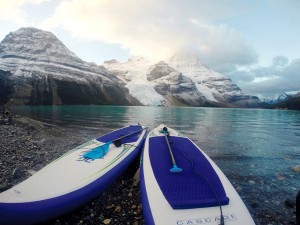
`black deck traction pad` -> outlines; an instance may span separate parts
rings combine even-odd
[[[183,171],[179,173],[173,173],[169,171],[173,166],[172,162],[164,135],[158,137],[151,137],[149,140],[149,155],[152,168],[156,179],[163,194],[173,209],[179,209],[198,208],[219,206],[219,200],[221,205],[225,205],[229,204],[229,199],[226,195],[224,188],[217,174],[207,159],[189,139],[182,137],[170,137],[172,151],[175,158],[177,166],[183,169]],[[194,163],[194,168],[192,168],[192,164],[187,158],[191,159]],[[207,178],[211,184],[209,184],[203,176]],[[199,175],[192,170],[194,170],[200,173]],[[214,189],[218,198],[218,200],[214,193]]]

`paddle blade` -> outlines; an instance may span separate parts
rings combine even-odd
[[[175,165],[174,163],[173,168],[170,169],[170,172],[175,173],[177,173],[182,172],[182,168],[177,167],[176,163]]]
[[[92,150],[87,152],[83,154],[83,157],[89,159],[98,159],[104,157],[107,153],[109,149],[109,147],[112,142],[108,142],[102,145],[92,149]]]

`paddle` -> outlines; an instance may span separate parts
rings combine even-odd
[[[170,172],[175,173],[177,173],[182,172],[182,168],[178,167],[175,160],[174,156],[172,152],[172,149],[171,149],[167,135],[169,134],[167,127],[164,127],[162,131],[163,135],[164,134],[168,147],[170,155],[172,160],[173,166],[170,170]]]
[[[128,134],[115,139],[95,148],[94,148],[87,152],[83,154],[83,157],[87,159],[94,159],[103,158],[107,153],[109,149],[110,145],[110,144],[115,143],[113,144],[117,147],[119,147],[123,144],[122,143],[120,140],[124,138],[140,132],[146,129],[148,129],[148,127],[146,127],[144,128],[139,130]]]

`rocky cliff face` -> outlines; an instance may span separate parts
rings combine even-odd
[[[0,93],[1,91],[0,98],[0,105],[2,105],[6,104],[9,100],[10,96],[12,95],[13,91],[14,84],[12,82],[10,78],[11,77],[11,73],[6,71],[0,70]]]
[[[197,106],[201,106],[205,105],[206,100],[199,92],[193,81],[187,77],[183,76],[180,72],[171,67],[165,62],[162,61],[149,68],[151,69],[149,73],[146,78],[154,83],[154,88],[160,95],[164,97],[166,104],[171,105],[182,105]]]
[[[2,84],[8,91],[4,92],[3,102],[7,101],[6,104],[21,105],[28,104],[32,105],[41,104],[107,104],[130,105],[141,105],[139,101],[129,95],[128,90],[121,85],[118,77],[108,73],[104,68],[91,63],[84,62],[64,46],[52,33],[33,28],[22,28],[17,31],[7,35],[0,44],[0,68],[1,72],[0,76],[7,81],[6,85]]]

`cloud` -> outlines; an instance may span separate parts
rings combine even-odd
[[[214,23],[216,20],[234,15],[246,8],[244,5],[235,0],[228,0],[228,4],[219,4],[219,1],[214,0],[210,1],[194,0],[189,1],[188,5],[186,1],[176,0],[168,0],[164,1],[158,0],[135,0],[119,1],[73,0],[71,1],[62,1],[51,17],[41,23],[39,27],[43,29],[50,30],[56,28],[61,28],[66,30],[71,33],[74,38],[92,41],[101,41],[112,44],[117,44],[128,50],[133,55],[140,55],[157,60],[166,59],[179,50],[190,48],[198,52],[200,58],[205,63],[214,67],[221,72],[230,70],[239,65],[248,65],[256,62],[258,57],[253,47],[243,38],[239,32],[223,24]],[[235,4],[234,8],[230,7]]]
[[[298,0],[287,0],[289,1],[283,0],[268,0],[268,3],[275,9],[279,11],[287,13],[287,14],[285,15],[295,17],[293,16],[299,17],[300,15],[299,16],[300,5],[300,1]]]
[[[273,66],[277,66],[282,67],[286,66],[289,62],[288,58],[284,56],[277,56],[273,58]]]
[[[53,31],[62,29],[71,34],[74,39],[81,41],[86,41],[106,43],[121,47],[129,51],[131,55],[141,55],[154,60],[160,60],[168,58],[177,51],[190,50],[197,54],[202,61],[211,68],[228,76],[248,94],[259,94],[267,96],[274,95],[284,91],[298,89],[299,83],[300,59],[290,60],[284,56],[275,56],[272,65],[267,67],[256,66],[259,56],[255,49],[239,31],[219,21],[236,21],[242,19],[234,24],[239,27],[238,22],[245,22],[243,29],[247,29],[247,15],[253,14],[259,5],[253,4],[246,1],[232,0],[226,0],[226,4],[220,4],[220,0],[191,0],[187,1],[177,0],[128,0],[124,1],[110,0],[58,0],[52,1],[46,0],[8,0],[0,2],[0,23],[13,22],[21,26],[28,26],[34,17],[40,20],[41,16],[28,10],[27,6],[40,4],[43,14],[43,18],[50,16],[38,24],[38,28]],[[266,0],[276,13],[274,15],[287,15],[290,21],[298,25],[300,4],[298,0]],[[45,14],[46,5],[53,7],[56,6],[54,11],[50,10]],[[284,41],[279,44],[271,47],[284,46]],[[94,50],[100,57],[101,53],[98,47],[98,52]],[[251,39],[250,30],[247,34]],[[50,4],[41,4],[46,1]],[[287,54],[284,51],[278,54]],[[262,24],[255,24],[255,28],[258,26]],[[253,23],[259,20],[253,19]],[[271,27],[262,26],[267,29]],[[272,42],[272,38],[267,41]],[[298,35],[289,35],[295,37]]]
[[[273,58],[273,64],[268,67],[259,67],[247,70],[240,70],[232,72],[227,74],[232,80],[240,86],[243,91],[249,94],[258,95],[256,96],[274,97],[278,96],[281,92],[294,91],[300,90],[300,58],[292,60],[290,64],[288,59],[284,56],[277,56]]]
[[[17,24],[20,26],[24,26],[28,24],[27,20],[29,17],[26,13],[22,7],[27,4],[31,4],[35,5],[50,0],[8,0],[6,1],[1,1],[0,4],[0,21],[12,22]]]

